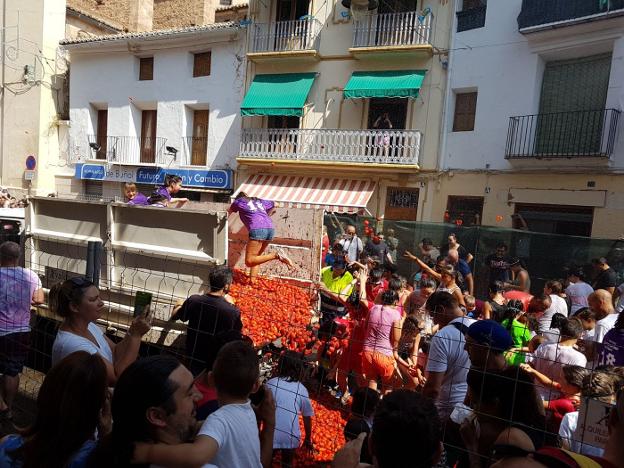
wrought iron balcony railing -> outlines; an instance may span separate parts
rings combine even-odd
[[[610,157],[613,152],[615,142],[620,111],[613,109],[602,109],[598,110],[589,110],[510,117],[506,147],[506,159],[542,158]]]
[[[372,130],[303,129],[243,129],[239,156],[244,159],[280,159],[306,161],[320,161],[350,163],[367,163],[409,165],[418,164],[422,135],[419,131],[407,130],[390,130],[386,131]]]
[[[424,45],[430,44],[432,25],[432,15],[420,16],[416,11],[411,12],[379,14],[367,16],[362,20],[354,22],[353,48],[366,47],[384,47],[391,46]]]
[[[318,44],[319,34],[322,26],[320,22],[313,18],[306,18],[298,20],[273,22],[269,23],[255,23],[250,25],[248,52],[252,53],[271,52],[286,52],[312,50],[318,50]]]
[[[101,148],[97,151],[91,148],[89,150],[93,158],[105,160],[109,163],[120,164],[168,164],[173,157],[165,152],[165,146],[166,138],[158,137],[108,136],[103,138],[96,135],[88,135],[88,144],[95,143]]]
[[[479,7],[473,8],[466,10],[456,12],[457,18],[457,32],[460,32],[485,27],[486,12],[487,8],[485,5]]]
[[[563,23],[580,19],[590,20],[603,18],[613,13],[624,14],[624,0],[523,0],[521,11],[518,17],[518,25],[520,30],[532,27],[556,23]]]

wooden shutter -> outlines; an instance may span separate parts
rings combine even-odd
[[[483,6],[484,2],[481,1],[483,0],[463,0],[462,8],[462,12],[463,11],[474,9]]]
[[[192,150],[191,165],[204,166],[206,165],[207,155],[208,129],[209,123],[209,110],[195,110],[194,113],[192,142]]]
[[[155,163],[156,147],[156,134],[157,112],[156,110],[143,110],[142,115],[141,142],[141,163]]]
[[[154,61],[153,57],[144,57],[140,59],[139,80],[153,80],[153,67]]]
[[[211,72],[211,53],[209,50],[208,52],[198,53],[194,54],[193,77],[209,76]]]
[[[477,92],[472,92],[470,93],[460,93],[456,94],[456,99],[453,129],[454,132],[467,131],[473,131],[474,127],[476,111],[477,98],[478,94]]]
[[[99,151],[96,152],[96,159],[106,159],[107,149],[107,126],[108,114],[107,109],[103,109],[97,111],[97,127],[96,142],[100,147]]]

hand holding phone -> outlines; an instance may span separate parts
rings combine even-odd
[[[143,316],[146,317],[150,314],[151,310],[151,305],[153,297],[151,293],[143,291],[137,291],[135,297],[133,317]]]

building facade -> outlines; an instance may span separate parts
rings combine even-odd
[[[151,191],[155,183],[161,183],[164,173],[177,173],[183,177],[184,185],[193,191],[188,197],[198,201],[212,201],[214,193],[228,193],[232,188],[232,171],[235,167],[241,128],[239,110],[244,88],[244,33],[238,25],[232,22],[170,30],[66,40],[61,44],[70,53],[72,84],[70,91],[70,170],[57,176],[57,190],[61,193],[81,193],[93,196],[111,198],[121,196],[121,182],[137,182],[145,192]]]
[[[624,96],[624,1],[592,2],[573,0],[565,2],[546,2],[539,0],[480,1],[458,0],[449,61],[450,85],[446,105],[445,132],[441,158],[441,177],[429,214],[431,220],[520,228],[549,233],[612,238],[621,236],[624,217],[624,192],[621,188],[624,163],[624,137],[620,113]]]
[[[285,204],[327,206],[331,211],[368,212],[381,218],[414,220],[422,219],[437,170],[447,77],[445,52],[454,15],[450,5],[437,1],[405,2],[390,0],[380,2],[378,8],[354,20],[350,10],[339,2],[319,2],[312,0],[255,0],[250,3],[247,45],[247,91],[241,110],[243,121],[237,179],[239,188],[252,195],[269,197]]]

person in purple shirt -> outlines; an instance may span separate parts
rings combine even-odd
[[[230,213],[239,213],[240,218],[249,233],[249,240],[246,247],[245,260],[246,266],[250,268],[250,278],[254,279],[258,273],[260,265],[273,260],[278,260],[289,267],[293,267],[293,263],[280,248],[274,252],[267,254],[263,254],[273,239],[275,232],[274,226],[270,217],[275,211],[275,206],[274,202],[247,196],[244,192],[239,192],[228,211]]]
[[[128,206],[129,205],[143,206],[148,205],[148,198],[137,190],[136,184],[132,183],[126,183],[124,187],[124,194],[126,198]]]
[[[604,337],[600,347],[599,361],[598,365],[619,366],[624,366],[624,312],[620,312],[613,329],[609,330]]]
[[[173,196],[181,190],[182,186],[182,178],[177,175],[167,174],[164,178],[164,184],[156,189],[152,195],[152,196],[159,195],[167,199],[167,203],[163,206],[167,206],[170,204],[175,203],[177,208],[179,208],[189,201],[187,198],[174,198]]]

